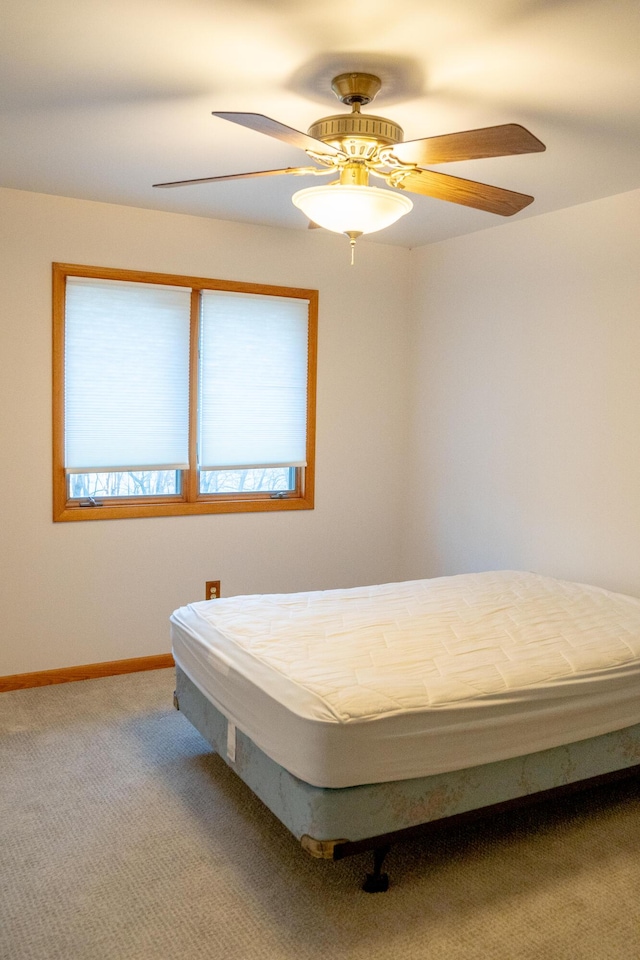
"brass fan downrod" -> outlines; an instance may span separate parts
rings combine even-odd
[[[333,79],[331,87],[337,98],[347,105],[355,107],[358,111],[361,106],[372,102],[381,87],[381,80],[376,75],[354,72],[341,74]]]
[[[324,117],[311,124],[307,135],[340,150],[350,157],[370,160],[381,146],[390,146],[403,140],[404,133],[401,127],[389,119],[368,114],[362,115],[359,109],[373,100],[381,87],[381,79],[372,74],[352,72],[339,75],[332,81],[331,87],[337,98],[352,109],[351,114],[341,114]]]

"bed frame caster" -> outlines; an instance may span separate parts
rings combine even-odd
[[[389,882],[388,874],[381,872],[383,862],[390,850],[390,845],[385,845],[374,849],[374,870],[372,874],[368,874],[362,888],[367,893],[385,892],[388,890]]]

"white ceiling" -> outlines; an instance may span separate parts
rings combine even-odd
[[[330,80],[341,72],[357,70],[378,74],[384,83],[380,95],[365,111],[388,117],[403,126],[406,140],[509,122],[523,124],[548,146],[546,153],[448,164],[438,170],[535,195],[535,202],[514,218],[519,219],[640,187],[640,0],[379,0],[63,0],[4,0],[0,17],[0,186],[238,221],[306,229],[306,219],[289,201],[294,191],[326,180],[278,177],[157,190],[152,183],[306,164],[304,152],[210,115],[212,110],[259,112],[304,132],[319,117],[348,111],[331,93]],[[412,213],[371,239],[410,247],[504,223],[501,217],[416,195]]]

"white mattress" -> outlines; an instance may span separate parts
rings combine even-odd
[[[271,758],[299,778],[317,786],[336,787],[417,777],[475,766],[592,737],[640,722],[640,600],[597,588],[522,572],[500,571],[349,589],[279,595],[248,596],[194,603],[176,610],[170,619],[175,662],[217,708]]]

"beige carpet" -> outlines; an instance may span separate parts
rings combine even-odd
[[[378,960],[396,958],[435,960],[638,960],[640,956],[640,788],[635,783],[606,788],[563,803],[498,818],[442,840],[395,846],[387,861],[392,886],[387,894],[364,894],[359,886],[371,863],[368,853],[336,864],[312,860],[171,706],[172,671],[146,673],[0,694],[0,957],[4,960],[272,960]]]

